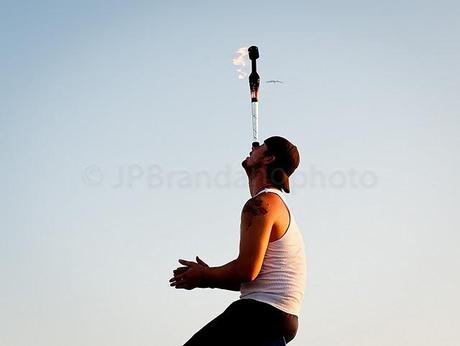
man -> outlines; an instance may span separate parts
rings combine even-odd
[[[241,163],[248,175],[251,197],[243,208],[241,218],[239,254],[236,259],[220,267],[210,267],[198,257],[194,261],[178,260],[184,266],[172,271],[174,275],[169,284],[177,289],[216,288],[241,291],[240,299],[231,304],[226,310],[195,334],[184,346],[229,345],[245,345],[258,346],[269,345],[276,340],[291,341],[296,334],[298,326],[298,317],[304,293],[306,271],[303,238],[288,208],[281,191],[290,192],[289,177],[299,165],[300,158],[297,148],[285,138],[275,136],[265,140],[263,144],[253,143],[250,155]]]

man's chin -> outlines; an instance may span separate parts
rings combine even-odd
[[[242,167],[243,167],[245,171],[248,176],[252,175],[253,170],[254,172],[254,167],[253,167],[248,163],[249,159],[250,158],[246,158],[242,163]]]

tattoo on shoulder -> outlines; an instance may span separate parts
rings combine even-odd
[[[258,198],[251,198],[245,205],[243,209],[243,213],[248,213],[253,216],[257,216],[264,215],[268,213],[268,210],[266,209],[262,200]]]

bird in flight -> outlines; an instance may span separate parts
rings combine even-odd
[[[280,80],[269,80],[265,82],[267,83],[271,83],[275,84],[278,83],[283,84],[284,82]]]

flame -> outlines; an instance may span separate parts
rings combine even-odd
[[[249,60],[248,57],[248,47],[241,47],[236,51],[236,55],[235,56],[232,60],[233,65],[238,66],[237,71],[238,75],[238,79],[243,79],[247,77],[248,73],[246,70],[246,66]]]

